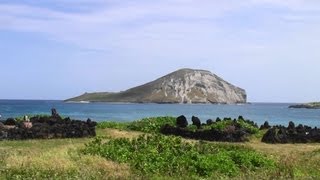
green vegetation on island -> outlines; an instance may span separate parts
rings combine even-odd
[[[290,105],[289,108],[299,108],[314,109],[320,109],[320,102],[310,102],[312,103],[298,104],[294,105]]]
[[[225,104],[246,103],[247,97],[245,90],[235,86],[216,75],[206,70],[188,69],[180,69],[155,80],[142,85],[138,86],[119,92],[101,92],[85,93],[79,96],[64,100],[67,102],[106,102],[137,103],[206,103],[221,103]]]

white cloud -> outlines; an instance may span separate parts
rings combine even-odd
[[[259,4],[272,5],[276,7],[284,7],[292,10],[299,11],[318,10],[320,10],[320,1],[316,0],[251,0],[252,3]]]
[[[189,56],[194,52],[201,54],[208,54],[234,52],[240,53],[261,52],[266,50],[268,45],[274,43],[269,41],[282,36],[275,29],[284,30],[288,29],[281,20],[283,20],[287,23],[313,19],[312,27],[317,20],[312,13],[307,15],[301,13],[288,12],[277,14],[270,13],[266,15],[252,14],[253,16],[264,17],[258,25],[250,24],[244,18],[242,24],[246,29],[239,28],[235,30],[221,26],[220,22],[231,24],[235,23],[233,19],[225,20],[223,18],[231,14],[240,14],[253,7],[256,8],[265,4],[269,4],[278,7],[287,7],[293,9],[308,9],[314,1],[293,0],[287,1],[269,0],[225,1],[211,1],[207,0],[199,1],[190,0],[186,1],[176,0],[168,0],[155,2],[145,1],[138,1],[134,2],[126,1],[109,1],[95,0],[91,3],[108,4],[114,4],[111,6],[102,6],[95,11],[85,12],[76,12],[59,10],[41,6],[42,7],[20,4],[0,4],[0,29],[41,33],[54,40],[75,45],[82,48],[89,49],[105,50],[111,49],[116,50],[120,49],[134,51],[134,53],[143,53],[145,52],[157,54],[164,52],[189,52],[184,55]],[[62,3],[74,3],[75,6],[82,3],[89,3],[89,1],[70,1],[58,0]],[[259,38],[270,35],[273,38],[260,40]]]
[[[20,3],[10,4],[0,4],[0,30],[5,30],[21,32],[34,32],[50,39],[79,47],[83,52],[73,56],[67,65],[71,67],[80,66],[74,76],[74,80],[84,71],[93,71],[101,76],[89,76],[87,82],[103,77],[106,67],[114,67],[111,72],[115,73],[121,69],[133,73],[133,78],[139,78],[134,67],[154,67],[147,71],[153,71],[154,78],[164,73],[159,68],[174,70],[179,67],[192,67],[213,69],[228,80],[246,88],[252,92],[261,79],[276,84],[287,81],[294,85],[289,76],[296,77],[295,72],[302,68],[304,78],[309,73],[316,76],[320,55],[316,48],[320,46],[320,40],[318,34],[320,32],[319,1],[287,0],[231,0],[227,1],[215,0],[174,0],[152,1],[142,0],[138,1],[70,0],[47,0],[49,4],[59,1],[59,7],[41,4],[37,1],[27,4]],[[88,5],[90,10],[84,11],[70,11],[65,7],[72,6],[79,10]],[[262,91],[255,91],[257,98],[268,99],[267,95]],[[287,73],[280,81],[277,77],[283,74],[282,70],[290,68],[294,70]],[[118,80],[123,79],[122,87],[130,87],[125,77],[119,77]],[[151,80],[141,75],[139,83]],[[303,63],[309,63],[308,70],[303,68]],[[259,88],[264,89],[269,88],[262,83]],[[310,79],[309,87],[318,88],[313,85]],[[75,65],[75,61],[82,58],[81,62]],[[246,73],[237,73],[240,69]],[[110,83],[113,77],[108,75]],[[283,92],[288,91],[285,87]],[[273,78],[269,78],[270,73]],[[291,63],[293,61],[300,63]]]

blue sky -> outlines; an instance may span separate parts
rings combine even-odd
[[[185,67],[209,70],[233,84],[246,89],[249,102],[304,102],[320,100],[320,71],[320,0],[225,0],[173,0],[153,1],[141,0],[135,1],[117,0],[0,0],[0,75],[1,79],[0,92],[0,99],[64,99],[87,92],[100,91],[120,91],[153,80],[170,72]]]

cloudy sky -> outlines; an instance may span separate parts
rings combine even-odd
[[[30,0],[0,0],[0,83],[0,99],[64,99],[87,92],[100,91],[120,91],[155,79],[172,71],[185,67],[209,70],[233,84],[246,89],[249,102],[300,102],[320,100],[320,0],[314,0],[163,0],[159,1],[141,0]]]

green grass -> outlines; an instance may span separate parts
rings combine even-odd
[[[160,128],[166,124],[173,125],[175,125],[176,119],[175,117],[166,116],[164,117],[155,117],[145,118],[131,122],[115,122],[109,121],[103,122],[99,122],[97,127],[100,128],[104,129],[107,128],[112,128],[116,129],[125,130],[139,131],[147,133],[158,133],[160,132]]]

